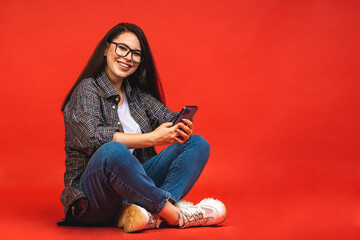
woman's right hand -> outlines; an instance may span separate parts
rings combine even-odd
[[[175,130],[179,127],[176,125],[174,126],[173,127],[171,122],[167,122],[162,124],[152,132],[150,133],[153,143],[154,146],[159,146],[171,144],[177,141],[175,139],[178,134]]]

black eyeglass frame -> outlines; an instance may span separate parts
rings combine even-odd
[[[134,50],[130,48],[130,47],[123,43],[118,43],[111,41],[113,42],[109,42],[114,44],[116,45],[115,49],[115,53],[119,56],[122,57],[126,57],[131,51],[131,58],[135,63],[139,63],[143,62],[144,58],[142,52],[138,50]],[[123,56],[119,55],[116,51],[119,45],[123,45],[123,46],[128,48],[130,50]],[[140,62],[136,62],[133,58],[133,53],[135,52],[140,52],[141,57],[141,61]]]

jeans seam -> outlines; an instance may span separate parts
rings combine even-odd
[[[164,190],[159,188],[157,189],[165,191],[166,193],[164,197],[162,197],[160,205],[150,199],[144,196],[137,191],[132,188],[127,184],[115,173],[111,170],[110,170],[105,167],[101,167],[103,168],[99,168],[88,173],[84,177],[84,179],[98,171],[104,172],[104,170],[106,170],[110,172],[115,175],[115,176],[127,190],[132,192],[144,200],[148,202],[152,205],[156,205],[157,207],[155,212],[157,213],[160,212],[170,197],[171,194]],[[82,185],[83,185],[87,188],[88,186],[86,182],[87,181],[82,181]],[[121,197],[125,198],[125,197],[121,195],[113,189],[111,189],[115,194],[119,194]],[[110,183],[109,184],[111,187]]]
[[[132,188],[127,184],[116,174],[111,170],[107,169],[105,169],[109,171],[117,177],[126,188],[135,193],[139,196],[140,196],[145,200],[151,203],[152,204],[156,204],[156,203],[144,196],[134,189]]]
[[[174,167],[175,171],[170,175],[169,180],[165,186],[164,189],[166,192],[168,188],[171,183],[172,183],[174,175],[175,175],[177,170],[179,169],[179,165],[181,164],[182,158],[180,153],[178,156],[178,160],[175,166]],[[174,198],[173,200],[175,200]]]
[[[84,176],[84,179],[95,173],[96,175],[96,172],[101,171],[99,172],[103,173],[105,168],[104,167],[100,167],[102,168],[99,168],[90,172]],[[88,183],[87,185],[86,181],[81,181],[82,183],[86,188],[87,190],[88,188]],[[109,183],[109,186],[111,186],[110,189],[114,194],[118,194]],[[84,190],[82,189],[87,198],[88,198],[88,192],[85,194]],[[97,203],[96,206],[97,209],[99,207]]]

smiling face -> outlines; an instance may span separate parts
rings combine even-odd
[[[114,82],[122,81],[125,78],[129,76],[137,70],[139,63],[134,62],[131,57],[131,53],[124,57],[121,57],[115,53],[116,44],[110,43],[105,51],[106,60],[106,64],[105,71],[109,78]],[[127,46],[132,49],[141,51],[141,46],[139,41],[137,37],[134,33],[130,32],[123,32],[111,41],[114,42],[121,43]]]

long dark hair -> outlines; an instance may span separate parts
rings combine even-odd
[[[67,95],[63,103],[61,110],[63,111],[73,92],[82,80],[92,77],[95,78],[105,69],[106,61],[104,54],[108,44],[121,33],[126,32],[131,32],[136,35],[140,42],[142,53],[144,55],[144,59],[136,71],[127,78],[132,87],[138,87],[143,92],[149,93],[165,105],[165,99],[163,89],[159,78],[157,72],[151,51],[145,35],[144,33],[137,25],[129,23],[120,23],[111,29],[98,44],[95,50],[84,69]]]

